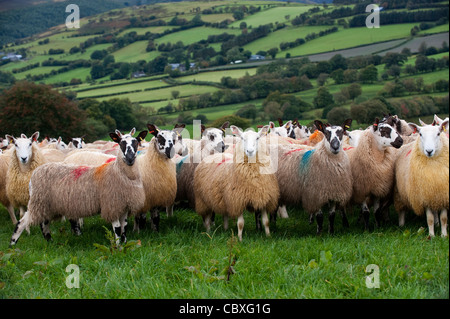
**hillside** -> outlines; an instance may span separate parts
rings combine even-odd
[[[306,124],[315,118],[325,119],[328,111],[315,102],[319,87],[325,86],[335,100],[334,106],[350,110],[352,106],[382,96],[389,98],[424,96],[436,97],[435,104],[445,112],[440,99],[449,92],[434,88],[435,82],[448,79],[448,1],[438,2],[430,0],[424,9],[406,8],[408,1],[403,1],[404,8],[390,9],[381,13],[381,18],[399,14],[396,20],[410,22],[383,24],[380,29],[369,29],[358,24],[365,5],[320,5],[273,1],[219,1],[197,2],[187,1],[176,3],[165,3],[120,8],[82,19],[80,30],[66,29],[64,25],[49,29],[18,44],[9,44],[3,49],[5,54],[19,54],[24,57],[16,61],[2,60],[0,67],[5,89],[14,81],[26,80],[38,83],[50,84],[74,96],[81,104],[91,98],[103,104],[114,98],[127,99],[132,103],[138,103],[144,112],[162,125],[170,125],[177,121],[187,121],[199,116],[204,120],[213,121],[221,116],[232,114],[249,105],[255,109],[249,119],[255,124],[264,122],[270,117],[266,109],[268,96],[277,90],[303,101],[288,112],[279,98],[278,102],[280,110],[272,113],[287,119],[297,117]],[[415,91],[404,90],[401,94],[384,93],[389,83],[418,78],[423,78],[422,87]],[[342,90],[354,81],[360,85],[362,92],[356,99],[342,99]],[[409,70],[408,65],[416,67],[417,54],[426,56],[435,65],[423,70]],[[369,81],[359,77],[372,63],[376,68],[375,78]],[[397,52],[402,58],[392,63],[400,70],[392,70],[392,64],[383,57],[389,52]],[[345,66],[333,65],[336,54],[344,58]],[[343,80],[335,74],[342,72],[357,74]],[[277,83],[276,79],[293,82],[292,86]]]

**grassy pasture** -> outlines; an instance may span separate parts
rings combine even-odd
[[[190,210],[181,208],[176,209],[171,219],[162,214],[159,233],[153,232],[148,228],[138,234],[131,231],[133,221],[129,218],[128,241],[139,241],[140,246],[126,252],[104,252],[97,250],[94,244],[110,247],[103,227],[112,228],[98,217],[86,218],[82,236],[71,235],[69,223],[56,222],[51,224],[53,241],[48,243],[44,240],[38,227],[31,227],[31,235],[23,234],[14,251],[7,249],[13,226],[6,211],[2,207],[0,217],[0,297],[5,298],[186,298],[346,298],[395,298],[408,299],[449,298],[449,239],[437,237],[427,241],[427,232],[419,229],[427,224],[425,219],[408,215],[406,226],[401,229],[395,226],[396,215],[391,211],[392,224],[365,233],[357,220],[358,213],[349,215],[350,229],[342,228],[339,216],[336,220],[336,233],[333,237],[325,233],[320,236],[315,235],[315,225],[309,225],[307,215],[298,208],[288,209],[290,219],[278,219],[276,227],[271,224],[271,238],[266,238],[264,234],[256,231],[253,215],[246,212],[243,241],[230,246],[231,230],[223,231],[221,216],[217,216],[215,226],[209,234],[205,233],[200,217]],[[65,283],[69,273],[64,270],[70,264],[78,265],[80,270],[80,289],[68,289]],[[366,285],[366,267],[371,264],[377,265],[379,269],[380,288],[369,289]],[[233,267],[235,272],[227,282],[225,274],[230,254],[236,261]],[[229,227],[236,233],[235,221]]]
[[[164,43],[170,42],[174,44],[179,41],[182,41],[184,45],[188,45],[199,41],[205,39],[207,39],[209,35],[218,35],[224,33],[233,34],[237,35],[241,33],[241,30],[237,29],[220,29],[208,27],[202,27],[193,28],[169,34],[157,39],[155,42],[159,44]]]
[[[277,57],[281,57],[288,53],[292,56],[296,56],[312,54],[337,50],[378,42],[386,41],[409,37],[411,28],[416,25],[419,25],[416,23],[408,23],[404,24],[399,24],[382,26],[378,29],[371,29],[364,27],[344,29],[341,29],[337,32],[309,41],[303,45],[278,53]]]

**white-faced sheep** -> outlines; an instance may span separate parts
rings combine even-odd
[[[334,221],[336,205],[343,207],[350,200],[352,193],[352,183],[350,163],[346,153],[342,149],[342,139],[346,131],[350,127],[351,119],[347,119],[342,126],[325,126],[321,121],[315,121],[316,128],[325,136],[315,148],[308,150],[299,149],[279,154],[278,169],[276,173],[280,189],[280,204],[302,205],[311,217],[315,216],[317,221],[317,233],[322,232],[323,218],[322,210],[325,205],[330,204],[329,217],[329,232],[334,233]]]
[[[116,240],[126,241],[125,227],[127,223],[126,219],[128,215],[133,215],[141,209],[144,202],[145,196],[139,170],[135,162],[139,140],[146,137],[147,131],[140,133],[137,139],[130,136],[121,139],[116,133],[110,133],[111,138],[120,145],[121,154],[116,161],[96,167],[81,166],[58,163],[48,163],[37,168],[30,179],[30,198],[28,210],[16,226],[10,242],[11,246],[16,244],[23,230],[30,225],[40,225],[45,239],[50,240],[49,222],[62,216],[74,220],[100,214],[103,219],[112,224]]]
[[[396,150],[402,146],[403,140],[397,131],[390,124],[380,122],[377,118],[371,127],[363,131],[358,143],[357,147],[351,148],[346,151],[350,159],[353,182],[353,189],[352,202],[361,206],[365,229],[369,229],[369,222],[370,212],[368,204],[373,199],[374,210],[377,226],[381,221],[382,213],[380,207],[380,200],[385,198],[392,194],[394,183],[394,165],[397,154]]]
[[[13,224],[17,224],[17,219],[14,212],[14,208],[9,199],[7,196],[6,189],[6,177],[10,160],[10,154],[0,154],[0,203],[4,205],[7,209],[8,211]]]
[[[13,136],[7,135],[6,136],[10,143],[14,145],[13,151],[10,156],[10,160],[6,177],[6,193],[13,207],[20,209],[20,217],[22,217],[28,204],[29,198],[29,181],[34,170],[38,167],[46,163],[46,161],[36,143],[39,136],[39,132],[36,132],[28,139],[25,134],[21,134],[21,138],[14,138]]]
[[[265,229],[266,235],[270,235],[268,214],[272,214],[277,209],[279,193],[278,185],[271,162],[270,157],[258,147],[260,137],[268,131],[268,125],[259,132],[249,131],[243,132],[235,126],[231,126],[232,132],[237,135],[240,139],[233,154],[228,153],[211,155],[203,160],[197,167],[194,174],[195,206],[196,211],[203,219],[207,232],[210,228],[212,213],[224,215],[224,217],[237,218],[238,237],[242,242],[242,235],[244,224],[243,214],[245,209],[262,212],[262,219]],[[224,228],[228,227],[224,219]]]
[[[447,214],[449,207],[449,141],[445,134],[441,134],[444,130],[445,125],[448,125],[448,120],[444,120],[440,125],[426,125],[421,127],[413,123],[408,124],[419,133],[419,137],[415,143],[412,143],[402,148],[395,164],[395,172],[396,182],[394,200],[395,208],[399,215],[399,221],[400,227],[404,225],[406,209],[412,209],[416,215],[422,216],[426,212],[427,222],[430,236],[434,237],[434,212],[440,212],[441,232],[441,236],[447,237]]]
[[[146,219],[146,212],[151,210],[151,214],[152,228],[157,231],[159,230],[159,213],[158,208],[163,207],[172,207],[175,200],[177,189],[176,172],[175,163],[171,160],[175,153],[173,146],[178,134],[172,130],[161,130],[155,125],[151,124],[147,124],[149,132],[154,136],[150,142],[147,152],[138,158],[137,163],[140,171],[145,193],[145,198],[144,205],[135,219],[134,230],[138,230],[144,227]]]

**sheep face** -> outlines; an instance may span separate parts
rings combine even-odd
[[[175,153],[181,156],[185,156],[187,155],[189,151],[188,147],[183,141],[181,133],[185,127],[185,124],[176,124],[174,128],[174,131],[176,135],[176,137],[174,141],[174,147]]]
[[[174,142],[177,136],[176,132],[172,130],[161,130],[155,125],[151,124],[147,124],[148,129],[151,134],[155,136],[156,140],[157,149],[160,153],[165,155],[169,159],[175,156]]]
[[[7,135],[6,136],[9,142],[14,144],[15,150],[16,155],[19,162],[20,163],[25,165],[29,162],[32,156],[32,143],[37,140],[39,136],[39,132],[35,132],[29,139],[25,134],[21,134],[21,138],[14,138],[13,136]]]
[[[268,125],[265,126],[258,132],[251,131],[251,130],[244,132],[237,127],[233,125],[231,127],[232,133],[241,139],[242,143],[240,143],[243,149],[241,149],[247,157],[252,158],[256,156],[258,148],[258,143],[261,136],[267,134],[269,127]]]
[[[204,146],[204,149],[209,153],[214,153],[216,152],[223,153],[226,149],[227,148],[224,142],[224,133],[221,129],[213,128],[209,128],[204,131],[202,135],[202,139],[206,142]]]
[[[114,133],[110,133],[110,136],[114,142],[118,143],[121,151],[121,157],[124,162],[129,166],[133,165],[136,159],[138,146],[141,140],[145,139],[147,131],[141,132],[137,138],[132,137],[132,133],[123,135],[117,129]],[[135,129],[131,130],[134,134]]]
[[[375,122],[372,126],[372,132],[378,144],[379,149],[382,150],[388,147],[400,148],[403,144],[403,140],[400,135],[394,127],[387,123],[379,122],[377,117]]]
[[[74,148],[79,149],[83,148],[84,144],[84,136],[77,138],[72,138],[71,141]]]
[[[315,120],[315,124],[318,130],[324,134],[324,142],[328,150],[333,154],[337,154],[341,151],[342,147],[342,140],[345,133],[346,135],[346,131],[350,126],[352,121],[351,119],[347,119],[342,126],[334,126],[324,125],[321,121]]]
[[[293,124],[292,126],[292,121],[289,121],[283,125],[279,127],[275,127],[275,125],[273,122],[269,122],[270,129],[273,134],[283,137],[288,137],[295,138],[295,134]]]
[[[362,130],[355,130],[348,132],[349,144],[353,147],[357,147],[359,142],[359,140],[361,136],[364,131]]]
[[[309,138],[311,135],[311,133],[307,126],[304,126],[300,124],[299,123],[295,129],[295,138],[300,139]]]
[[[448,125],[448,119],[442,122],[439,126],[427,125],[421,127],[413,123],[408,123],[410,127],[414,129],[418,132],[420,137],[419,142],[419,148],[422,153],[426,156],[430,158],[434,156],[439,153],[442,148],[442,142],[440,138],[440,135],[444,129],[445,125]]]

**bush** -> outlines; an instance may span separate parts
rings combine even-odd
[[[335,125],[341,125],[346,119],[351,118],[351,112],[347,108],[341,107],[334,107],[328,112],[327,116],[327,120],[330,124]]]

